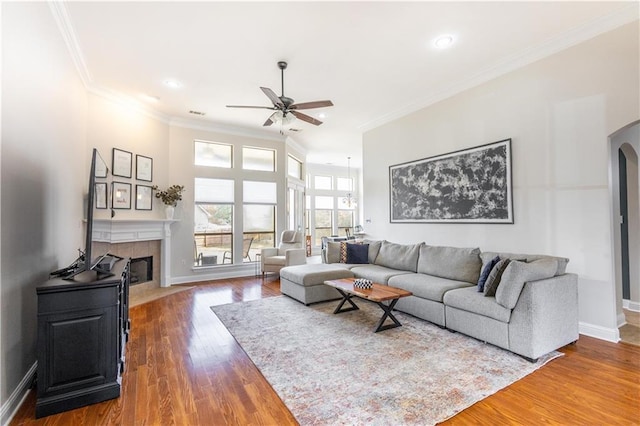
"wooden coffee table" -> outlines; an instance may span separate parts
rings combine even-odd
[[[351,298],[354,296],[377,303],[381,307],[384,312],[374,331],[377,332],[401,326],[402,325],[392,313],[392,311],[399,298],[403,297],[412,296],[411,292],[381,284],[373,283],[372,289],[360,289],[354,287],[354,278],[349,278],[345,279],[341,279],[325,281],[324,284],[335,288],[343,297],[343,299],[333,313],[336,314],[360,309]],[[393,323],[385,325],[383,324],[388,317]],[[344,302],[348,302],[352,306],[343,309]],[[386,300],[390,304],[385,304]]]

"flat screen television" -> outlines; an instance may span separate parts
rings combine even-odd
[[[113,262],[120,257],[109,255],[106,249],[99,253],[93,253],[94,241],[94,224],[97,209],[107,210],[108,206],[107,197],[107,184],[108,168],[96,148],[92,150],[91,164],[89,170],[88,192],[86,200],[86,220],[84,246],[79,258],[69,267],[53,272],[52,275],[60,276],[66,279],[80,280],[102,278],[111,275],[110,270]]]

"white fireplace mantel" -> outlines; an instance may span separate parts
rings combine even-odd
[[[145,241],[161,240],[161,270],[160,283],[161,287],[169,287],[171,280],[170,270],[171,260],[171,231],[170,226],[178,220],[151,219],[112,220],[98,219],[93,222],[93,240],[112,244]]]

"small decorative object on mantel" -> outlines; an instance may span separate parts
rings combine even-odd
[[[371,280],[367,279],[355,279],[354,282],[354,287],[360,289],[371,289],[372,287],[373,282]]]
[[[165,206],[165,211],[166,219],[173,219],[174,209],[177,205],[178,201],[182,200],[182,193],[184,190],[184,185],[173,185],[165,190],[161,191],[158,190],[158,186],[153,186],[153,190],[156,191],[155,197],[161,199]]]

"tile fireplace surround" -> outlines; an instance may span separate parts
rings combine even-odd
[[[109,220],[99,219],[94,221],[93,232],[94,249],[96,253],[103,253],[107,251],[112,254],[127,257],[135,258],[149,256],[153,256],[153,278],[152,282],[161,287],[170,287],[171,225],[176,220],[164,220],[160,219],[148,220]]]

